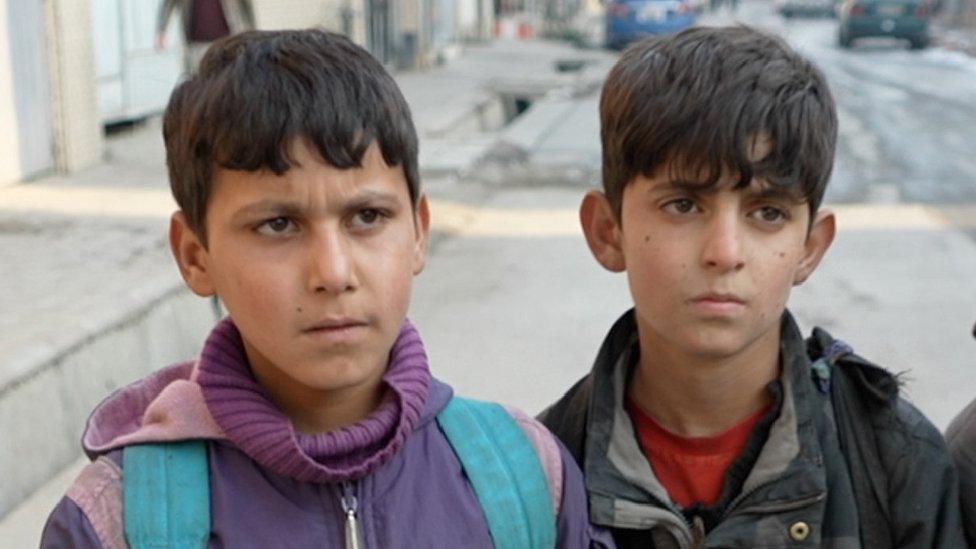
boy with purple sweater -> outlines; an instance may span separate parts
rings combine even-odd
[[[90,417],[82,443],[91,460],[49,518],[41,547],[128,547],[122,451],[137,444],[205,439],[210,495],[210,528],[205,547],[489,548],[497,545],[476,491],[437,418],[452,398],[452,389],[431,376],[420,335],[406,319],[412,279],[424,266],[429,226],[428,203],[419,186],[416,133],[405,101],[391,76],[367,52],[343,37],[323,31],[246,32],[216,43],[204,58],[199,72],[173,91],[163,126],[171,188],[180,208],[171,219],[169,243],[187,287],[200,296],[219,296],[230,315],[215,326],[196,360],[166,368],[109,396]],[[540,424],[520,412],[508,410],[540,463],[554,546],[569,548],[610,547],[611,543],[589,526],[581,474],[567,453]]]

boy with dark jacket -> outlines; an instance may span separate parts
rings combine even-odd
[[[945,432],[945,437],[959,474],[960,482],[960,498],[965,532],[971,547],[976,547],[976,400],[972,400],[951,422]],[[976,339],[976,326],[974,326],[973,335]]]
[[[976,399],[965,407],[952,421],[946,431],[945,436],[959,474],[960,482],[960,498],[965,532],[971,547],[976,547]]]
[[[805,340],[785,306],[791,289],[810,277],[835,236],[835,215],[819,208],[832,168],[837,130],[835,105],[822,72],[779,39],[747,27],[693,28],[670,36],[645,39],[624,52],[604,83],[600,106],[604,192],[590,191],[581,203],[580,218],[587,243],[598,262],[609,271],[626,272],[635,305],[611,328],[591,372],[541,415],[544,423],[566,443],[584,470],[593,523],[610,528],[622,548],[761,547],[914,547],[920,549],[963,547],[956,478],[939,432],[913,407],[898,396],[898,382],[890,373],[861,359],[820,329]]]

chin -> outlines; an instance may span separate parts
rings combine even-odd
[[[706,335],[690,342],[689,346],[689,350],[693,355],[712,360],[717,360],[731,358],[743,352],[748,346],[742,339],[742,338],[726,334],[720,335]]]

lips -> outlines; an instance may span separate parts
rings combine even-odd
[[[724,303],[745,304],[745,300],[734,294],[722,293],[705,293],[692,298],[692,301],[697,302],[709,302]]]
[[[367,334],[368,323],[364,321],[345,317],[334,317],[321,320],[305,328],[302,332],[303,336],[318,346],[331,349],[337,346],[357,345],[363,342]]]
[[[347,318],[333,318],[323,320],[305,328],[303,332],[309,333],[322,332],[339,332],[353,329],[367,325],[363,321]]]
[[[745,307],[746,301],[742,298],[734,294],[726,293],[706,293],[693,297],[690,301],[691,304],[702,311],[713,314],[728,314],[740,311]]]

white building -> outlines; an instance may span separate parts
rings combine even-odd
[[[12,184],[55,173],[69,173],[100,162],[103,155],[105,125],[160,113],[175,82],[180,78],[181,60],[178,25],[171,21],[167,50],[157,52],[153,46],[158,0],[0,0],[0,185]],[[369,50],[392,69],[422,69],[441,62],[467,41],[489,39],[494,9],[492,0],[254,0],[257,23],[261,29],[323,27],[346,33]]]

